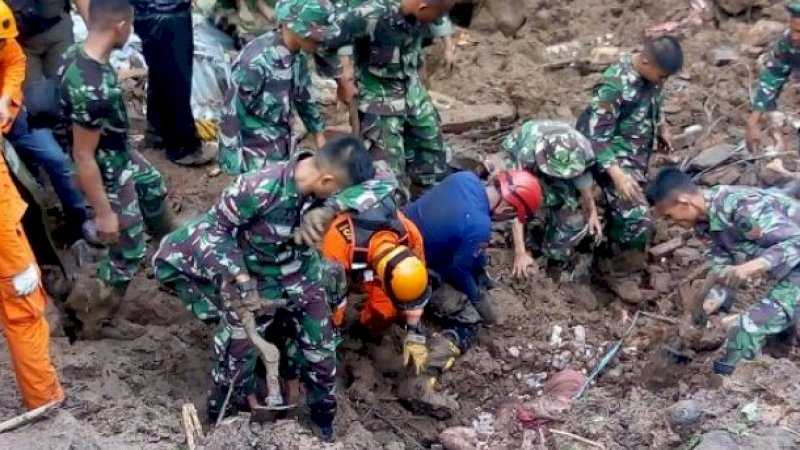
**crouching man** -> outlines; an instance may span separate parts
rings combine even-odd
[[[800,287],[800,202],[784,195],[755,188],[738,186],[717,186],[702,190],[690,177],[676,168],[666,168],[661,171],[647,188],[648,201],[658,212],[681,226],[694,228],[711,239],[711,270],[724,286],[736,288],[755,276],[769,273],[776,281],[762,300],[745,311],[729,331],[723,355],[714,362],[714,372],[729,376],[741,359],[754,359],[768,337],[778,335],[795,327]],[[700,322],[705,323],[705,318],[699,313]]]

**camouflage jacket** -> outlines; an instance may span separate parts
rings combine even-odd
[[[716,186],[705,191],[704,195],[707,207],[707,230],[700,230],[709,234],[713,245],[711,250],[712,266],[716,271],[726,265],[743,263],[756,258],[762,258],[766,261],[773,276],[777,279],[782,278],[800,264],[800,203],[790,197],[756,188],[735,186]]]
[[[448,29],[440,21],[432,24],[423,24],[402,15],[400,9],[400,0],[375,0],[367,2],[360,0],[350,0],[340,11],[336,19],[341,30],[340,36],[326,43],[327,49],[338,49],[340,54],[354,53],[349,44],[355,43],[354,58],[359,91],[359,108],[366,113],[385,115],[394,114],[402,114],[406,112],[406,94],[411,83],[420,83],[419,73],[422,42],[424,37],[437,37]]]
[[[246,45],[233,65],[231,83],[226,92],[225,105],[221,116],[220,137],[220,151],[236,152],[241,148],[268,149],[278,149],[278,154],[268,160],[280,161],[292,146],[291,123],[291,113],[294,106],[310,133],[321,133],[324,129],[324,123],[313,92],[307,57],[303,52],[293,53],[285,46],[278,31],[270,31]]]
[[[545,185],[545,206],[551,206],[565,202],[576,207],[578,202],[574,195],[559,195],[568,193],[575,194],[571,186],[579,189],[592,185],[592,176],[589,170],[594,163],[594,154],[591,144],[585,136],[566,123],[548,120],[529,120],[516,130],[509,134],[501,143],[501,147],[507,155],[503,169],[520,169],[529,171],[538,177]]]
[[[74,44],[65,54],[64,64],[61,69],[61,95],[62,115],[70,126],[73,122],[88,129],[99,129],[101,133],[98,150],[128,152],[128,136],[129,122],[122,91],[115,72],[110,63],[101,63],[92,59],[85,53],[81,44]]]
[[[632,55],[624,55],[619,63],[611,65],[605,70],[599,83],[595,88],[593,98],[589,108],[589,124],[588,136],[593,145],[599,168],[604,170],[612,165],[616,164],[641,182],[645,181],[644,176],[650,155],[653,149],[664,97],[662,88],[643,79],[633,66]]]
[[[751,102],[753,110],[765,112],[776,110],[776,101],[793,69],[800,66],[800,49],[792,45],[789,36],[788,29],[775,43],[767,56],[763,70],[756,84]]]
[[[272,164],[263,169],[239,176],[234,183],[224,190],[219,200],[206,215],[201,226],[206,228],[205,233],[195,234],[202,241],[191,246],[214,247],[204,264],[212,273],[236,275],[246,270],[256,275],[273,277],[293,273],[299,270],[302,257],[316,254],[316,250],[294,244],[292,234],[301,221],[302,214],[314,201],[313,196],[301,194],[294,179],[297,162],[311,154],[301,152],[287,161]],[[371,180],[365,183],[342,190],[334,198],[341,209],[349,209],[360,212],[374,205],[378,199],[390,194],[379,189],[384,185],[378,180]]]

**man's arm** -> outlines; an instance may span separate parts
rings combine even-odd
[[[80,16],[81,16],[86,24],[90,23],[89,22],[89,6],[90,0],[73,0],[73,3]]]
[[[79,186],[95,213],[98,230],[101,234],[101,238],[109,243],[115,242],[119,231],[118,217],[113,210],[106,194],[100,169],[96,161],[96,152],[99,144],[101,133],[100,128],[89,128],[74,122],[72,126],[73,148],[73,156],[76,167],[76,177]]]
[[[753,198],[747,198],[739,202],[738,206],[734,212],[734,224],[743,238],[754,241],[763,249],[756,260],[762,260],[760,270],[769,270],[776,279],[783,278],[792,270],[800,264],[800,226],[794,218],[788,217],[781,211],[769,204],[769,200]]]
[[[22,105],[23,99],[23,92],[22,87],[25,79],[26,71],[26,58],[22,49],[15,39],[7,39],[1,55],[3,69],[0,73],[2,73],[2,91],[0,94],[0,126],[8,128],[14,119],[18,108]]]
[[[312,92],[313,88],[307,62],[303,57],[299,76],[297,94],[293,99],[298,114],[302,120],[308,132],[314,136],[316,145],[318,150],[324,143],[324,122],[317,103]]]
[[[791,45],[788,41],[788,37],[784,36],[775,43],[768,55],[762,72],[756,84],[751,104],[754,113],[759,115],[763,113],[775,110],[777,106],[776,101],[792,70],[790,49]]]

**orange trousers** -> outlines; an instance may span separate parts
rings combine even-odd
[[[8,346],[16,377],[26,408],[34,409],[52,401],[61,401],[65,396],[50,358],[50,331],[45,315],[47,299],[44,289],[40,286],[32,293],[23,297],[16,297],[12,278],[0,278],[0,321]],[[16,236],[23,241],[15,243],[27,249],[31,261],[34,261],[33,253],[20,226]]]
[[[366,282],[365,289],[367,295],[360,314],[360,322],[376,335],[382,333],[396,321],[398,312],[393,303],[382,288],[379,282]]]

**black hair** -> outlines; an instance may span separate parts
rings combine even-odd
[[[91,0],[89,3],[89,17],[90,25],[95,25],[104,26],[108,24],[120,21],[125,19],[132,15],[132,7],[129,0]]]
[[[645,194],[650,205],[654,205],[679,193],[693,193],[697,192],[699,188],[689,175],[682,171],[677,167],[666,167],[660,170],[652,181],[647,186]]]
[[[671,36],[663,36],[645,40],[644,45],[644,55],[652,62],[669,75],[673,75],[682,69],[684,60],[682,48],[680,42],[675,38]]]
[[[315,156],[321,163],[346,173],[350,182],[354,185],[362,183],[375,177],[375,170],[373,166],[372,161],[362,140],[358,137],[354,135],[342,135],[328,140],[324,146],[316,152]]]

